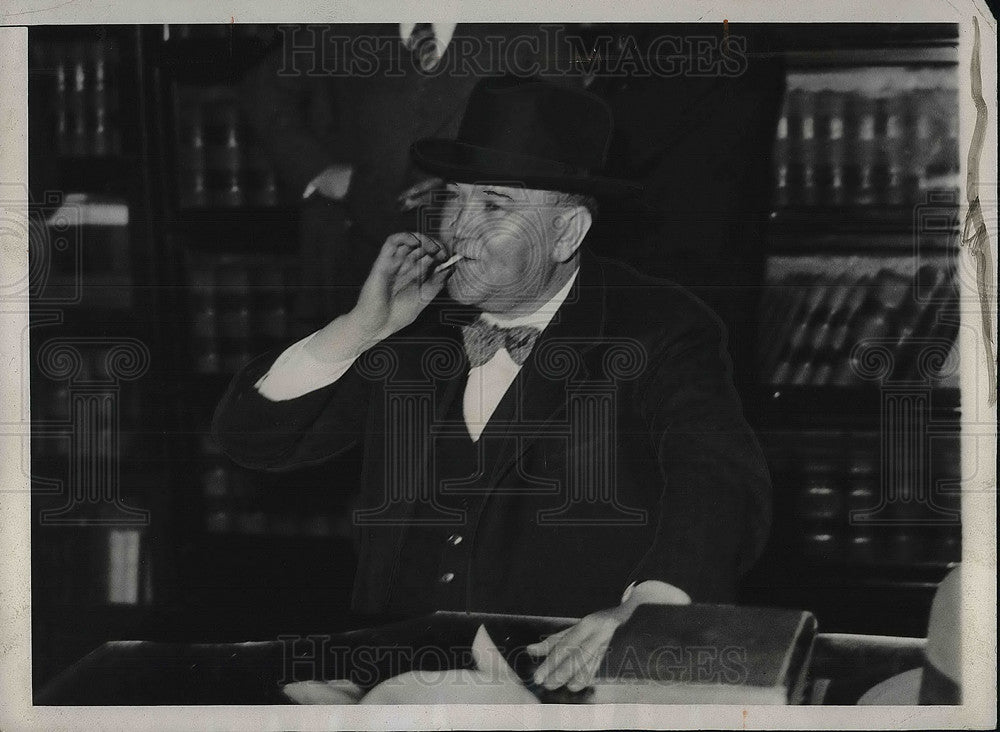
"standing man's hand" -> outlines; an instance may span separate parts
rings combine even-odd
[[[326,168],[309,183],[303,193],[303,198],[308,198],[314,193],[318,193],[327,198],[336,201],[340,201],[344,199],[350,186],[353,170],[350,165],[336,164]]]
[[[400,193],[396,200],[398,212],[405,213],[422,206],[430,205],[433,201],[434,193],[444,185],[444,181],[437,177],[430,177],[420,181]]]

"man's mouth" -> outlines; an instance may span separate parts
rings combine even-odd
[[[460,253],[456,253],[444,262],[440,264],[435,268],[434,273],[438,273],[456,266],[466,260],[470,258]]]

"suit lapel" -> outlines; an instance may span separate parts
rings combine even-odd
[[[590,371],[587,365],[587,353],[602,340],[605,325],[604,274],[599,261],[584,252],[578,277],[565,302],[539,339],[505,399],[514,398],[513,409],[506,411],[510,418],[496,428],[504,433],[491,476],[490,486],[494,487],[524,453],[540,438],[552,434],[552,427],[567,420],[566,409],[569,397],[587,381]]]

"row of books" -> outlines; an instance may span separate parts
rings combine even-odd
[[[232,373],[254,355],[289,340],[294,330],[292,319],[292,286],[296,280],[296,267],[292,261],[275,256],[226,255],[219,257],[189,257],[189,302],[191,310],[191,333],[196,371],[207,373]]]
[[[774,386],[858,385],[864,383],[865,369],[855,348],[862,343],[877,344],[891,352],[892,366],[886,379],[908,379],[941,382],[954,377],[949,360],[937,361],[938,371],[930,371],[934,361],[924,358],[927,349],[953,349],[958,327],[953,311],[958,298],[951,270],[927,264],[908,275],[895,259],[827,257],[806,257],[797,262],[790,258],[777,258],[770,263],[762,311],[759,347],[760,373]]]
[[[928,464],[907,463],[898,471],[885,471],[879,445],[882,436],[876,433],[858,433],[843,436],[823,436],[805,440],[799,435],[787,435],[781,457],[770,450],[775,483],[792,487],[790,503],[775,510],[791,517],[799,547],[813,559],[870,564],[944,563],[961,560],[961,541],[958,440],[938,440],[927,446]]]
[[[846,527],[841,524],[812,523],[803,525],[801,536],[801,549],[810,558],[828,562],[867,565],[911,565],[928,564],[941,565],[961,561],[961,527],[927,526],[880,527],[857,525]]]
[[[891,91],[874,94],[863,91],[789,89],[777,129],[774,153],[777,206],[901,205],[916,203],[922,192],[932,189],[957,189],[959,166],[957,89],[941,88]]]
[[[55,133],[54,145],[58,154],[68,156],[114,156],[122,153],[122,133],[119,112],[120,106],[118,82],[119,58],[116,46],[106,41],[78,41],[73,43],[53,42],[38,45],[36,52],[39,66],[54,78],[54,92],[52,99]]]
[[[213,206],[236,207],[247,205],[274,206],[280,201],[275,173],[259,144],[255,142],[240,114],[236,90],[230,87],[213,86],[209,87],[181,87],[176,90],[177,123],[176,148],[178,205],[182,208]]]
[[[152,602],[147,538],[143,529],[119,527],[103,528],[91,526],[77,528],[62,526],[46,529],[43,525],[35,530],[45,535],[45,531],[57,531],[59,541],[49,540],[36,542],[33,546],[33,566],[44,572],[47,579],[58,567],[61,582],[46,581],[36,582],[34,587],[53,603],[76,607],[105,604],[138,605]]]

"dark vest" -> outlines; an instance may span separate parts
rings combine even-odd
[[[434,439],[433,500],[416,506],[401,549],[397,568],[390,590],[387,611],[393,614],[419,614],[440,610],[469,611],[475,607],[475,578],[472,572],[476,527],[489,499],[485,487],[508,421],[513,414],[516,390],[513,384],[504,395],[477,442],[473,442],[465,426],[463,403],[466,376],[461,376],[462,383],[445,412]]]

